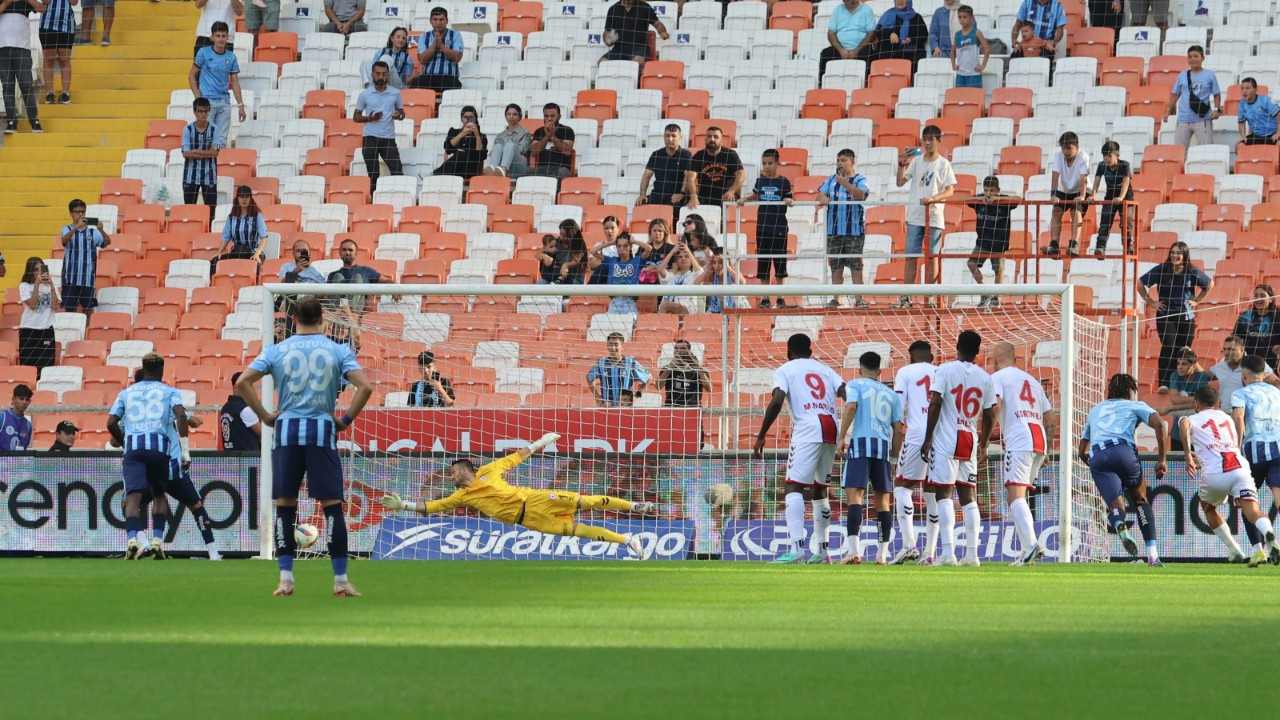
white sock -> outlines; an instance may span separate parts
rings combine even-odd
[[[1153,544],[1147,547],[1147,554],[1149,560],[1158,560],[1158,553],[1156,545]]]
[[[829,531],[831,516],[831,512],[829,498],[811,500],[814,520],[814,533],[818,542],[818,552],[825,553],[829,545]]]
[[[914,508],[913,491],[908,488],[895,487],[893,492],[895,503],[895,509],[899,530],[902,535],[904,548],[915,548],[917,541],[917,536],[913,518]]]
[[[208,556],[212,559],[216,559],[221,557],[220,553],[217,546],[216,542],[211,543],[207,543],[206,545]]]
[[[981,530],[980,521],[980,514],[978,504],[974,501],[962,507],[963,519],[966,535],[966,545],[972,555],[976,557],[980,541],[980,534]]]
[[[937,533],[941,538],[941,557],[955,559],[954,545],[955,523],[954,504],[952,499],[948,499],[936,501],[938,521],[938,529]]]
[[[846,550],[849,557],[861,557],[862,551],[860,539],[857,535],[849,535],[846,539]]]
[[[346,573],[334,576],[335,583],[344,582],[348,582],[348,577]]]
[[[1224,523],[1213,529],[1213,532],[1231,553],[1243,554],[1241,549],[1235,538],[1231,534],[1230,530],[1226,523]]]
[[[797,492],[790,492],[785,497],[785,515],[788,532],[794,552],[799,553],[803,550],[803,544],[805,537],[804,519],[805,513],[803,496]]]
[[[1274,532],[1273,526],[1267,515],[1263,514],[1255,523],[1255,526],[1264,537],[1269,533]]]
[[[1015,526],[1021,545],[1021,549],[1024,553],[1036,546],[1038,542],[1034,528],[1033,516],[1026,498],[1017,498],[1009,503],[1009,508],[1014,520]]]
[[[280,581],[285,581],[294,582],[294,576],[293,571],[289,570],[284,570],[280,571]]]
[[[149,545],[151,540],[150,533],[146,530],[140,530],[137,536],[138,541],[142,545]]]
[[[881,541],[878,544],[878,551],[877,560],[887,560],[889,552],[889,543]]]
[[[933,557],[936,549],[939,530],[939,518],[938,503],[936,496],[926,491],[925,495],[927,519],[926,530],[926,538],[925,557]]]

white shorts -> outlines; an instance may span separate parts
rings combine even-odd
[[[923,482],[928,476],[928,469],[921,456],[921,445],[904,443],[901,448],[898,463],[896,480],[910,482]]]
[[[1006,451],[1004,455],[1003,470],[1003,481],[1006,486],[1013,485],[1033,487],[1045,458],[1045,454],[1028,451]]]
[[[1200,499],[1208,504],[1216,506],[1221,504],[1229,497],[1238,499],[1257,500],[1256,488],[1250,472],[1242,468],[1236,470],[1223,473],[1201,473],[1198,495]]]
[[[829,485],[829,480],[834,464],[836,453],[836,444],[806,442],[792,444],[789,450],[786,473],[786,482],[801,485]]]
[[[976,486],[976,476],[977,464],[973,458],[963,460],[935,451],[931,454],[928,478],[928,482],[935,485],[948,486],[957,484],[971,486]]]

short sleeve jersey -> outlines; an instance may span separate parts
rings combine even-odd
[[[1255,382],[1236,390],[1229,401],[1231,409],[1240,408],[1244,409],[1244,436],[1242,440],[1247,443],[1280,443],[1280,389],[1263,382]]]
[[[266,347],[250,365],[251,369],[272,376],[278,395],[278,407],[280,414],[275,433],[277,446],[288,445],[333,446],[334,416],[337,398],[346,374],[361,369],[350,347],[333,341],[320,334],[302,334],[292,336],[279,343]]]
[[[957,360],[945,363],[937,368],[931,392],[942,395],[941,411],[933,436],[933,449],[960,459],[971,459],[977,451],[978,420],[983,410],[993,406],[996,398],[991,377],[984,369],[972,363]]]
[[[1185,418],[1190,424],[1190,436],[1195,455],[1204,473],[1217,474],[1241,469],[1243,463],[1234,424],[1228,414],[1216,409],[1206,409]]]
[[[835,419],[837,395],[844,382],[831,368],[811,358],[800,358],[787,362],[776,370],[773,377],[773,389],[782,390],[786,395],[792,419],[792,443],[836,443],[837,426]]]
[[[902,400],[897,394],[883,383],[870,378],[860,377],[846,384],[846,401],[857,405],[847,452],[848,457],[889,459],[893,433],[893,424],[902,422]]]
[[[1000,420],[1005,451],[1045,453],[1048,442],[1044,426],[1044,414],[1050,410],[1051,406],[1040,382],[1025,371],[1014,367],[1005,367],[992,375],[993,389],[1001,403]]]
[[[174,408],[183,405],[179,391],[165,383],[145,379],[126,388],[118,396],[109,413],[121,419],[125,438],[124,451],[150,450],[168,454],[172,451],[171,445],[176,437]]]
[[[926,427],[930,392],[936,367],[929,363],[920,362],[908,365],[900,369],[895,376],[894,389],[902,400],[903,416],[906,427],[904,442],[915,445],[923,444]]]
[[[1150,405],[1139,401],[1111,399],[1098,404],[1089,413],[1081,438],[1090,441],[1092,448],[1096,448],[1105,443],[1124,443],[1136,446],[1134,432],[1138,424],[1146,422],[1155,411]]]

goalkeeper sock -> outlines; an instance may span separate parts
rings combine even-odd
[[[892,531],[893,515],[891,511],[877,511],[878,535],[878,559],[886,559],[888,554],[888,548]]]
[[[978,505],[976,501],[964,505],[962,508],[963,518],[966,536],[966,545],[972,555],[976,558],[980,540],[981,529],[980,520],[980,513]]]
[[[619,544],[626,544],[627,538],[620,534],[603,528],[577,523],[574,528],[573,532],[573,536],[594,541],[601,541]]]
[[[127,539],[132,540],[137,537],[142,528],[141,519],[136,517],[126,517],[125,521],[125,525],[127,533]]]
[[[900,532],[903,537],[903,548],[912,548],[916,546],[917,538],[913,517],[914,507],[913,492],[910,488],[895,487],[893,492],[895,501],[895,511]]]
[[[295,528],[297,516],[297,506],[277,506],[276,513],[275,539],[277,560],[282,579],[292,580],[293,561],[296,550]]]
[[[935,495],[926,491],[925,495],[927,516],[925,557],[933,557],[936,549],[939,530],[939,520],[938,501]]]
[[[814,532],[818,542],[818,553],[827,553],[829,546],[829,531],[831,519],[831,511],[829,498],[811,500],[814,520]]]
[[[579,497],[579,509],[599,509],[626,512],[633,510],[633,502],[618,498],[606,496],[590,496],[584,495]]]
[[[156,514],[152,513],[152,527],[154,536],[159,539],[163,540],[167,523],[167,515],[163,514]]]
[[[1217,536],[1226,548],[1233,554],[1243,554],[1243,552],[1235,539],[1232,535],[1229,528],[1226,523],[1224,523],[1213,529],[1213,533]]]
[[[948,499],[936,501],[941,550],[941,558],[955,559],[954,541],[955,525],[954,503],[952,499]]]
[[[785,517],[793,552],[799,554],[803,552],[803,543],[806,535],[804,521],[805,517],[804,498],[799,492],[788,492],[785,497]]]
[[[348,532],[343,512],[342,503],[329,505],[324,508],[326,523],[327,547],[336,581],[347,581],[348,553]]]
[[[1244,527],[1252,552],[1261,548],[1263,541],[1263,537],[1253,523],[1245,521]]]
[[[1122,509],[1113,507],[1108,509],[1107,515],[1108,519],[1108,524],[1118,536],[1126,527],[1126,512]]]
[[[860,529],[865,515],[865,504],[850,504],[846,509],[847,549],[852,556],[861,557]]]
[[[1018,498],[1009,503],[1009,508],[1014,520],[1016,530],[1021,544],[1021,548],[1024,553],[1037,545],[1038,541],[1035,534],[1033,516],[1026,498]]]
[[[215,540],[211,526],[211,519],[206,509],[202,505],[198,508],[192,508],[191,512],[195,520],[198,529],[206,545],[211,545],[215,544]]]

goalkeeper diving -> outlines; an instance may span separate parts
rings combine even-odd
[[[583,495],[559,490],[536,490],[511,485],[504,480],[505,472],[515,467],[533,454],[558,440],[560,434],[548,433],[527,447],[478,468],[468,459],[460,459],[453,462],[450,469],[450,477],[457,491],[445,498],[423,502],[406,502],[394,493],[380,497],[381,505],[391,510],[408,510],[424,514],[441,513],[461,507],[472,508],[491,518],[508,525],[520,525],[533,530],[553,535],[570,536],[625,545],[637,559],[647,559],[648,554],[638,536],[621,534],[602,528],[579,523],[574,515],[580,510],[587,509],[642,513],[654,513],[655,503],[633,502],[615,497]]]

